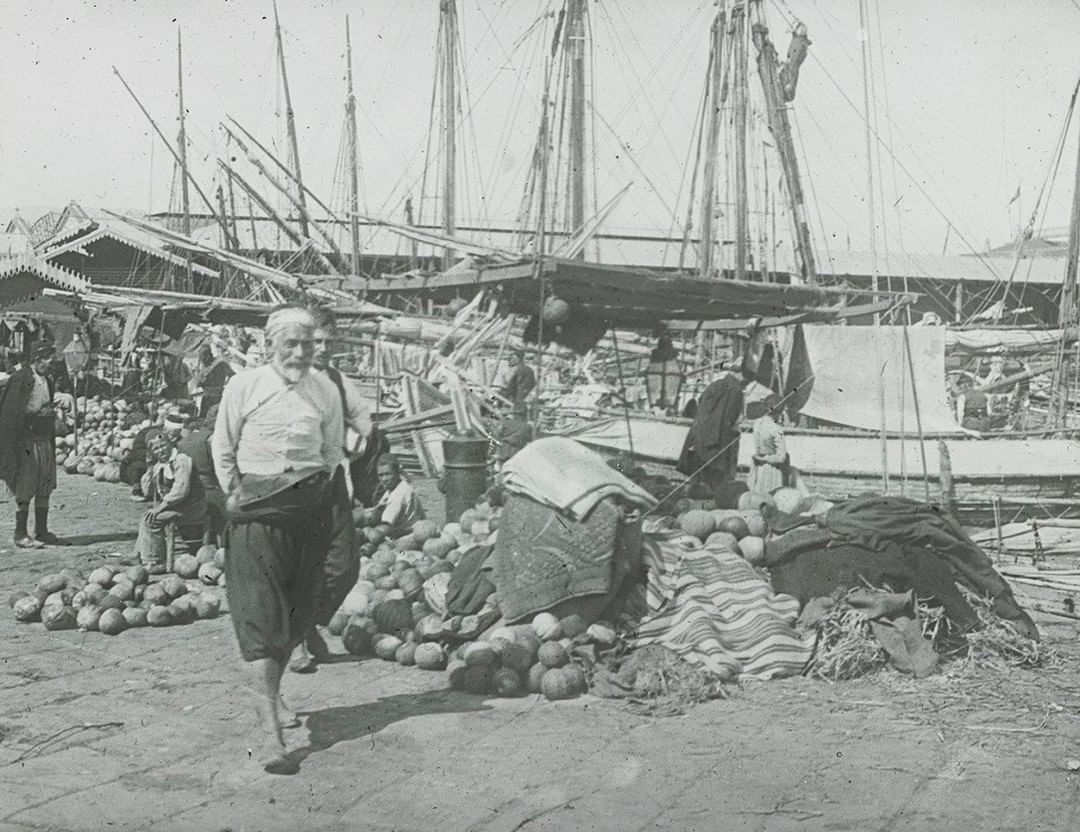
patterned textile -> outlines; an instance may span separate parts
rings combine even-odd
[[[640,521],[627,521],[612,497],[604,498],[583,521],[575,521],[550,508],[525,497],[510,495],[501,516],[493,560],[493,573],[501,610],[508,621],[515,622],[540,611],[547,610],[568,599],[591,595],[607,595],[616,591],[624,578],[635,571],[640,549]]]
[[[648,574],[647,599],[650,615],[638,625],[636,645],[658,644],[724,678],[740,677],[761,680],[800,674],[813,654],[815,633],[799,634],[794,628],[800,609],[797,599],[774,592],[742,557],[718,545],[702,546],[692,536],[681,534],[648,536],[642,551]]]

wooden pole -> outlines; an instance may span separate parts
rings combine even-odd
[[[247,194],[287,236],[298,247],[304,245],[304,239],[285,222],[265,199],[237,172],[219,159],[219,163],[231,179],[235,180]],[[255,234],[254,218],[252,215],[252,233]]]
[[[747,152],[746,145],[748,120],[747,107],[746,26],[746,8],[737,4],[732,11],[731,39],[732,43],[735,94],[734,99],[735,161],[736,219],[735,261],[735,280],[746,280],[748,221],[747,166]]]
[[[191,222],[187,160],[186,119],[183,88],[183,65],[181,32],[178,27],[177,33],[179,129],[177,144],[182,171],[181,184],[182,214],[182,230],[186,237],[191,235]],[[190,276],[190,262],[188,266]]]
[[[701,203],[701,223],[699,271],[701,277],[711,277],[713,270],[713,253],[715,241],[714,221],[715,207],[716,163],[719,147],[722,74],[722,54],[726,16],[722,9],[717,14],[712,24],[710,57],[711,67],[708,98],[709,108],[709,125],[706,144]]]
[[[443,228],[446,236],[454,236],[456,232],[456,58],[457,41],[456,20],[456,0],[441,0],[441,19],[443,30],[444,65],[443,70],[444,170]],[[444,249],[443,269],[449,269],[453,263],[455,252],[451,246]]]
[[[567,51],[570,59],[571,85],[569,151],[570,234],[574,233],[585,224],[585,97],[586,92],[585,39],[585,26],[586,0],[568,0],[568,20],[565,32]],[[577,255],[584,260],[584,248]]]
[[[292,158],[294,177],[298,185],[297,201],[304,207],[300,217],[300,224],[304,238],[309,238],[308,219],[306,213],[306,205],[305,192],[302,182],[301,168],[295,124],[295,117],[289,87],[282,35],[276,2],[275,0],[273,5],[275,26],[275,31],[283,91],[286,108],[286,125]]]
[[[628,445],[631,458],[633,458],[635,453],[634,449],[629,404],[622,372],[621,359],[619,351],[616,327],[612,327],[611,332],[613,345],[616,355],[616,366],[620,388],[620,392],[623,402],[623,407],[627,430]]]
[[[938,439],[939,459],[939,478],[940,500],[943,508],[948,514],[953,514],[953,483],[951,463],[951,459],[947,444],[943,439]]]
[[[348,16],[346,16],[347,82],[347,91],[346,108],[349,151],[350,213],[351,257],[351,271],[354,276],[360,274],[359,216],[358,162],[356,112],[354,92],[350,26]]]
[[[916,378],[913,363],[908,329],[905,325],[903,329],[903,339],[906,361],[909,370],[919,443],[920,452],[926,502],[931,501],[927,461],[925,447],[925,441],[921,419],[920,407],[916,385]]]
[[[179,155],[147,110],[114,65],[112,70],[121,83],[150,123],[155,132],[168,149],[174,160],[186,174],[187,178],[205,204],[211,216],[224,228],[225,224],[224,218],[219,216],[213,204],[191,174],[182,163]]]

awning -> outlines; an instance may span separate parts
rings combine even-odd
[[[39,296],[48,288],[56,288],[71,292],[81,292],[89,289],[89,283],[82,277],[73,272],[49,264],[35,256],[23,254],[10,258],[0,259],[0,309]]]

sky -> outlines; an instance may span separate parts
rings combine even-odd
[[[232,153],[220,124],[229,114],[282,155],[285,143],[270,0],[69,0],[63,4],[1,0],[0,47],[5,69],[0,91],[0,221],[18,211],[28,219],[75,199],[87,207],[141,211],[169,209],[174,161],[113,73],[115,65],[171,139],[177,131],[177,31],[183,34],[185,98],[192,170],[209,195],[216,186],[216,160]],[[1026,221],[1047,181],[1080,65],[1074,39],[1080,28],[1080,0],[905,0],[866,0],[877,134],[888,148],[873,165],[876,245],[939,254],[947,243],[950,254],[1004,242]],[[436,207],[420,198],[429,129],[438,23],[438,0],[280,0],[279,5],[305,181],[334,208],[343,208],[346,191],[340,165],[345,93],[344,18],[351,18],[364,211],[400,221],[405,197],[411,194],[428,220]],[[634,185],[610,219],[610,230],[679,235],[706,68],[709,27],[716,5],[698,0],[592,0],[590,13],[595,189],[598,204],[632,181]],[[458,0],[463,40],[466,118],[460,135],[461,222],[511,222],[516,216],[539,123],[543,60],[558,0]],[[816,243],[865,250],[870,241],[858,0],[764,0],[773,38],[783,56],[794,18],[806,23],[812,43],[793,109]],[[1060,228],[1068,224],[1080,122],[1073,121],[1053,188],[1043,197],[1037,227]]]

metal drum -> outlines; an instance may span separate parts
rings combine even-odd
[[[456,434],[443,440],[444,464],[444,488],[447,521],[456,521],[466,509],[472,508],[487,489],[487,458],[489,443],[487,439],[465,434]]]

